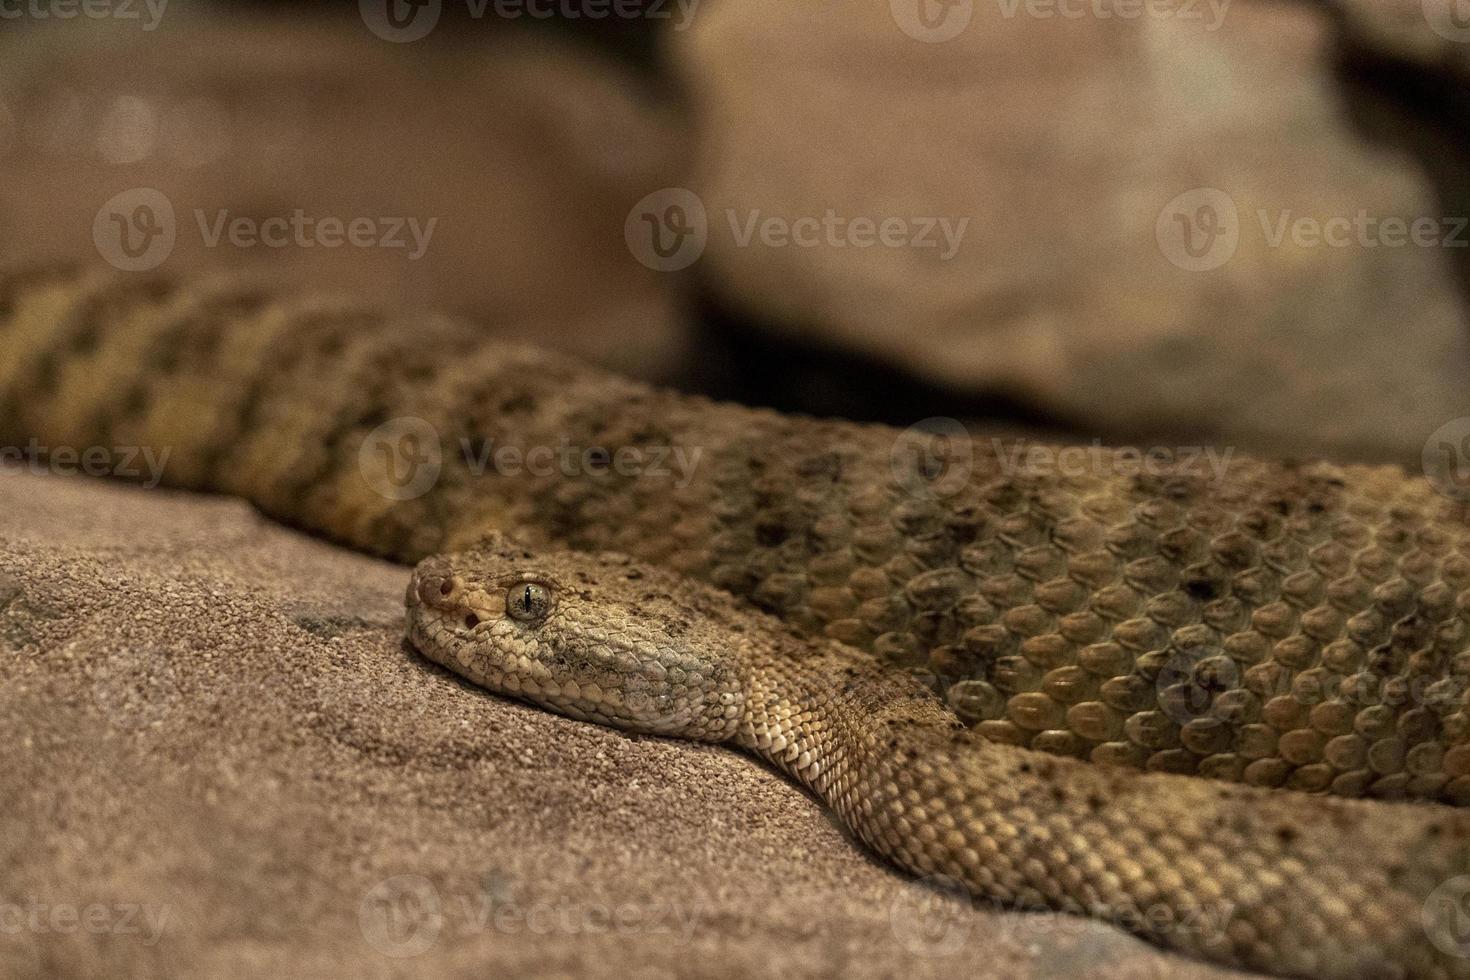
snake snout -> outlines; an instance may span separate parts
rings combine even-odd
[[[447,561],[439,558],[430,558],[421,563],[414,571],[412,592],[423,605],[439,609],[451,609],[455,606],[460,586]]]

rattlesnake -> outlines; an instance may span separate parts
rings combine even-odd
[[[1023,453],[964,437],[792,417],[646,388],[536,349],[494,344],[468,325],[436,317],[391,317],[332,300],[283,298],[234,280],[191,283],[44,267],[0,280],[0,444],[53,456],[90,449],[115,461],[131,448],[151,447],[171,484],[243,495],[270,515],[401,561],[422,561],[409,594],[412,637],[421,651],[484,684],[580,716],[665,733],[735,741],[765,756],[826,799],[857,835],[906,869],[947,874],[983,895],[1116,917],[1120,906],[1224,910],[1223,928],[1211,935],[1134,923],[1161,942],[1229,963],[1319,975],[1470,975],[1451,919],[1470,873],[1470,819],[1446,806],[1329,799],[1285,790],[1470,801],[1470,728],[1463,679],[1470,675],[1470,520],[1464,503],[1393,467],[1276,464],[1235,453],[1218,460],[1093,451],[1065,467],[1054,449]],[[521,583],[522,615],[507,615],[506,575]]]
[[[1342,800],[1101,767],[986,741],[968,731],[920,684],[835,641],[809,638],[708,588],[615,553],[534,552],[492,537],[468,553],[428,558],[417,567],[408,591],[410,640],[426,656],[491,690],[524,698],[572,717],[649,733],[736,744],[766,759],[820,796],[861,839],[903,868],[962,884],[978,894],[1019,905],[1072,910],[1127,923],[1165,945],[1228,962],[1290,974],[1339,977],[1467,974],[1470,965],[1429,942],[1425,921],[1443,943],[1443,909],[1425,910],[1426,897],[1470,863],[1470,837],[1461,814],[1446,808]]]

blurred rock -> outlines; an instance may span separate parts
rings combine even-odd
[[[1470,6],[1462,0],[1331,0],[1331,4],[1340,14],[1345,31],[1354,43],[1381,55],[1413,63],[1430,70],[1446,70],[1470,77]]]
[[[683,344],[669,279],[638,264],[622,239],[623,218],[647,185],[667,183],[682,164],[681,135],[622,67],[543,35],[479,25],[472,44],[436,38],[406,46],[379,40],[354,15],[320,23],[310,17],[201,15],[197,8],[170,10],[153,32],[130,22],[33,24],[0,40],[0,232],[12,258],[74,257],[99,262],[93,222],[118,243],[116,219],[98,213],[109,203],[126,221],[140,203],[137,188],[156,188],[172,208],[176,241],[160,268],[169,273],[229,267],[358,295],[366,302],[440,309],[476,318],[498,332],[553,346],[644,377],[662,377]],[[277,243],[232,244],[231,223],[243,217]],[[345,237],[353,219],[367,219],[358,226],[359,247]]]
[[[706,210],[708,240],[699,263],[720,299],[800,341],[817,340],[886,359],[960,394],[1001,394],[1112,439],[1154,434],[1242,443],[1275,451],[1415,460],[1433,429],[1470,411],[1470,349],[1463,276],[1470,233],[1459,224],[1460,189],[1436,181],[1465,155],[1443,132],[1418,140],[1362,132],[1334,66],[1331,12],[1315,5],[1266,3],[1103,4],[1104,18],[1089,0],[893,1],[867,5],[709,2],[688,32],[670,36],[673,56],[691,92],[701,142],[692,184]]]

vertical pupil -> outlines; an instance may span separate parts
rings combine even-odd
[[[527,586],[524,591],[523,602],[525,610],[529,612],[532,606],[532,590],[530,586]]]

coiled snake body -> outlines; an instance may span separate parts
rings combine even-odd
[[[1393,467],[1289,465],[1232,454],[1220,460],[1088,452],[1083,466],[966,439],[778,415],[650,389],[535,350],[487,343],[468,325],[433,317],[390,317],[327,300],[278,298],[248,285],[32,269],[0,279],[0,444],[41,452],[153,448],[171,484],[241,494],[273,516],[419,567],[409,591],[411,639],[423,653],[486,686],[580,717],[651,732],[743,744],[809,786],[867,843],[909,871],[949,875],[981,895],[1121,919],[1129,910],[1212,911],[1221,928],[1202,932],[1129,919],[1159,942],[1230,964],[1317,976],[1470,975],[1458,918],[1470,875],[1470,817],[1441,803],[1470,802],[1470,528],[1464,503]],[[1427,799],[1436,803],[1335,799],[1332,795]]]

